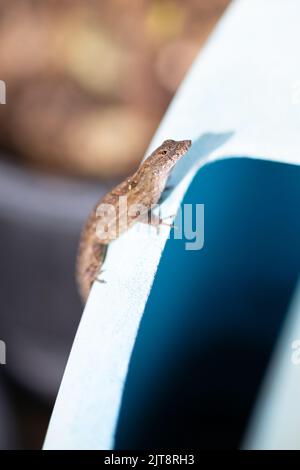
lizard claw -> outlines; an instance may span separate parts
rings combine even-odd
[[[157,227],[159,234],[159,229],[161,225],[167,226],[171,228],[176,228],[176,227],[172,221],[172,223],[164,221],[167,219],[172,218],[173,218],[177,215],[175,214],[167,216],[163,218],[161,218],[159,219],[159,223]]]
[[[105,280],[100,278],[99,276],[101,276],[101,274],[106,270],[102,269],[101,270],[99,273],[99,274],[95,279],[96,283],[97,282],[102,284],[107,282]]]

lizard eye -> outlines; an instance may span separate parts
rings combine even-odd
[[[166,155],[167,153],[166,149],[165,151],[164,149],[161,153],[162,155]]]

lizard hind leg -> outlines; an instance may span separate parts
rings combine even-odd
[[[86,250],[82,251],[79,257],[77,265],[77,279],[81,296],[84,304],[86,302],[88,297],[92,286],[94,282],[98,280],[99,270],[101,274],[101,269],[107,250],[107,246],[96,243],[94,245],[88,246]]]
[[[91,289],[93,284],[97,279],[99,271],[99,267],[97,264],[93,263],[86,270],[82,282],[81,280],[80,289],[80,293],[85,304],[87,300]]]
[[[106,257],[107,251],[107,245],[102,245],[98,243],[94,243],[93,248],[94,255],[96,260],[97,268],[96,272],[93,277],[94,277],[93,282],[96,281],[100,283],[106,283],[106,281],[100,277],[101,275],[104,271],[103,269],[99,269],[100,267],[104,262]]]

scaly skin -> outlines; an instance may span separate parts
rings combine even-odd
[[[152,206],[157,204],[165,187],[171,171],[175,165],[184,155],[188,150],[191,144],[190,140],[177,141],[167,140],[145,160],[134,174],[118,185],[101,199],[89,215],[81,236],[77,260],[76,275],[80,293],[85,304],[92,285],[98,275],[104,260],[108,244],[114,239],[119,236],[148,214]],[[126,197],[127,207],[119,203],[121,197]],[[114,213],[105,211],[105,204],[112,208]],[[130,211],[130,206],[139,205],[137,211]],[[99,227],[105,226],[105,233],[103,229],[99,231]]]

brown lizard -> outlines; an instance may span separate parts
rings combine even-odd
[[[153,205],[158,203],[172,169],[188,150],[191,144],[190,140],[177,141],[167,140],[145,160],[133,175],[127,178],[101,199],[89,215],[81,236],[77,260],[76,275],[80,293],[85,303],[93,283],[97,278],[104,260],[108,244],[123,233],[138,221],[145,222],[145,215],[148,223],[153,224],[153,217],[149,222],[148,217]],[[121,197],[126,198],[126,208],[121,203]],[[158,218],[154,224],[161,224],[162,220]]]

